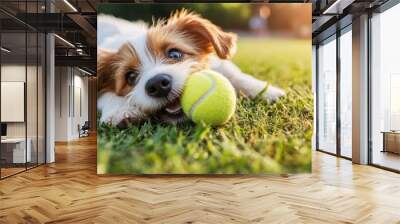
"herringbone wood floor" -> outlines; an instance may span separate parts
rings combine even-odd
[[[320,153],[314,153],[313,174],[291,175],[287,177],[279,176],[114,176],[96,176],[96,139],[92,137],[81,141],[57,145],[57,163],[40,167],[10,178],[0,181],[0,223],[165,223],[327,223],[400,223],[400,175],[381,170],[373,167],[353,165],[348,161]]]

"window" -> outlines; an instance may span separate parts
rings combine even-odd
[[[319,45],[318,52],[318,149],[324,151],[332,153],[336,153],[336,74],[336,37],[334,36],[325,43]]]
[[[371,82],[371,97],[370,101],[371,107],[371,136],[372,144],[371,161],[373,164],[397,170],[400,170],[400,105],[399,101],[400,91],[400,67],[399,58],[400,46],[398,41],[400,40],[400,31],[397,27],[400,20],[400,5],[397,5],[380,14],[376,14],[371,18],[372,40],[372,53],[371,57],[372,61]]]
[[[0,66],[0,89],[1,94],[0,101],[0,121],[2,129],[1,133],[2,137],[0,147],[0,178],[4,178],[11,175],[18,173],[45,163],[45,60],[46,56],[45,51],[45,35],[34,28],[28,26],[24,23],[1,11],[0,16],[6,22],[0,23],[0,45],[1,49]],[[17,4],[21,11],[20,16],[25,16],[24,12],[31,13],[36,13],[42,10],[43,1],[25,2],[22,1]],[[11,5],[15,6],[15,2],[1,2],[0,6]]]
[[[340,144],[341,142],[340,150],[340,154],[345,157],[352,158],[352,37],[351,26],[350,26],[344,30],[340,37],[340,123]]]

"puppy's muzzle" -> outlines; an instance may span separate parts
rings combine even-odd
[[[171,92],[172,86],[172,78],[170,75],[166,74],[159,74],[148,80],[145,86],[146,93],[150,96],[153,97],[158,98],[167,97],[170,92]]]

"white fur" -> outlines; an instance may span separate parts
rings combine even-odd
[[[129,21],[111,16],[102,14],[98,16],[97,25],[99,28],[97,32],[97,43],[98,47],[112,51],[117,51],[121,45],[128,41],[133,37],[135,37],[139,34],[144,34],[147,30],[147,24],[142,21],[129,22]]]
[[[119,109],[122,108],[126,105],[126,99],[123,97],[115,95],[113,92],[106,92],[100,96],[97,102],[97,106],[100,111],[101,109],[102,115],[99,121],[103,122],[115,124],[117,124],[125,117],[124,113],[127,112]]]
[[[144,117],[148,114],[157,110],[164,106],[167,100],[155,99],[147,95],[144,88],[147,81],[157,74],[164,73],[172,75],[173,79],[172,88],[172,92],[179,94],[182,90],[184,83],[192,68],[197,62],[193,61],[189,61],[177,64],[165,64],[161,61],[155,61],[147,49],[146,44],[147,26],[142,22],[130,22],[110,16],[102,15],[98,15],[98,45],[99,49],[104,49],[108,51],[116,52],[124,43],[129,42],[133,47],[138,55],[142,65],[140,69],[141,76],[139,81],[128,95],[124,97],[118,96],[114,93],[108,92],[101,95],[98,100],[98,109],[103,113],[99,121],[106,122],[116,125],[126,118],[138,116]],[[249,97],[253,98],[267,86],[267,83],[242,72],[235,64],[228,60],[223,60],[214,56],[209,61],[210,68],[221,73],[229,79],[237,91],[242,93]],[[267,101],[273,102],[286,93],[282,90],[273,86],[269,86],[263,96]]]

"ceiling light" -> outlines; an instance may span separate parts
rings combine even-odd
[[[65,4],[69,6],[69,8],[71,8],[74,12],[78,12],[78,10],[67,0],[63,0]]]
[[[70,42],[60,36],[56,34],[53,35],[58,38],[58,39],[62,41],[66,44],[73,48],[75,48],[75,45],[74,45]]]
[[[7,53],[10,53],[12,51],[4,47],[1,47],[1,49],[0,47],[1,51],[3,51]]]
[[[84,54],[83,49],[79,48],[77,48],[76,51],[78,55],[83,55]]]
[[[78,71],[79,70],[84,73],[90,76],[92,75],[94,75],[89,72],[85,70],[78,67]]]
[[[344,9],[346,8],[354,2],[356,0],[337,0],[332,4],[322,13],[323,15],[332,14],[342,14]]]

